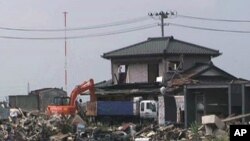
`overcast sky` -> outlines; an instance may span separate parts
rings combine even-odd
[[[250,20],[250,1],[246,0],[141,0],[79,0],[0,0],[0,52],[0,96],[24,94],[27,94],[27,84],[30,83],[30,90],[33,90],[48,87],[64,87],[64,68],[65,64],[64,49],[64,40],[58,40],[6,39],[2,37],[20,37],[31,38],[64,37],[64,32],[40,32],[8,30],[2,28],[36,29],[64,29],[64,17],[63,12],[67,11],[67,28],[84,27],[126,21],[137,18],[146,17],[149,12],[169,11],[174,10],[181,15],[185,15],[208,18],[240,20]],[[70,92],[75,86],[92,77],[96,82],[111,79],[110,66],[110,61],[100,57],[103,53],[143,41],[150,37],[157,37],[161,36],[160,27],[157,27],[131,32],[100,37],[69,39],[67,47],[68,47],[67,67],[68,71],[68,92]],[[213,60],[214,64],[233,75],[250,80],[250,63],[248,58],[250,51],[250,33],[235,33],[208,31],[171,26],[165,26],[165,36],[174,36],[174,38],[203,46],[219,50],[223,54]],[[166,24],[168,22],[186,25],[220,29],[250,31],[249,21],[245,23],[235,22],[221,22],[187,19],[176,16],[176,18],[170,18],[165,20]],[[126,31],[132,28],[160,22],[157,17],[155,19],[148,17],[148,19],[136,23],[100,29],[73,31],[67,31],[67,36],[87,36],[94,34],[116,32],[121,30]]]

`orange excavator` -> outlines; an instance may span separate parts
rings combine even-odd
[[[77,108],[76,101],[77,96],[82,93],[88,90],[89,90],[90,94],[90,102],[93,102],[97,100],[96,96],[94,92],[94,83],[93,79],[88,80],[90,81],[85,81],[80,85],[76,86],[71,93],[70,97],[55,97],[54,100],[54,105],[49,105],[47,108],[47,113],[50,115],[54,114],[69,115],[75,115],[76,113]]]

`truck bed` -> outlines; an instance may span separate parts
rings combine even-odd
[[[97,115],[100,116],[123,116],[121,115],[128,116],[133,116],[134,114],[133,102],[129,101],[97,101]]]

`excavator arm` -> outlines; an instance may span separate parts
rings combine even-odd
[[[75,102],[78,95],[81,94],[81,93],[86,91],[89,90],[90,94],[90,102],[96,101],[97,100],[94,90],[94,83],[93,79],[88,80],[90,81],[86,81],[82,83],[82,84],[75,87],[71,93],[70,100],[71,98],[70,103],[71,106],[77,106],[74,104],[76,104]]]

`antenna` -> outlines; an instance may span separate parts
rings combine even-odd
[[[30,83],[28,81],[27,86],[27,92],[29,95],[30,91]]]
[[[65,52],[65,67],[64,65],[65,69],[65,90],[67,94],[67,33],[66,29],[67,25],[67,12],[66,11],[62,13],[64,13],[64,28],[65,26],[64,31],[64,33],[65,37],[64,35],[65,42],[64,46]]]

